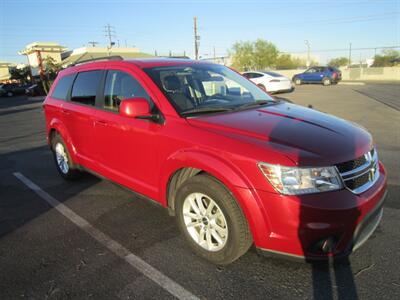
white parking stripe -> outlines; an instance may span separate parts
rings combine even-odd
[[[87,221],[81,217],[47,193],[34,183],[22,174],[16,171],[13,176],[15,176],[44,200],[72,222],[86,232],[96,240],[107,248],[116,255],[123,259],[133,267],[154,282],[179,299],[200,299],[194,295],[165,275],[134,254],[117,242],[112,239],[108,236],[94,227]]]

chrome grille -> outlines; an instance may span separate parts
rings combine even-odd
[[[360,194],[368,189],[378,180],[379,176],[379,166],[377,153],[373,148],[371,151],[358,158],[354,160],[341,163],[336,166],[340,174],[344,184],[346,188],[356,194]]]

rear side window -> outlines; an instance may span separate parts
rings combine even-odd
[[[279,74],[274,72],[268,71],[263,72],[273,77],[281,77],[283,76]]]
[[[69,91],[73,81],[75,74],[70,74],[72,75],[67,75],[63,77],[58,81],[52,94],[52,98],[63,100],[67,100],[68,94]]]
[[[134,79],[130,74],[121,71],[109,70],[107,74],[104,92],[104,104],[103,108],[113,111],[119,111],[119,106],[121,102],[125,99],[138,97],[145,98],[149,100],[150,98],[138,81]]]
[[[102,70],[96,70],[94,71],[89,71],[78,73],[73,86],[71,97],[71,101],[93,106],[95,105],[95,101],[97,92],[101,78],[102,74]]]

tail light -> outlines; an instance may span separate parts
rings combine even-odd
[[[281,81],[277,79],[273,79],[268,82],[279,82]]]
[[[334,79],[337,78],[338,74],[335,72],[334,71],[333,76]]]

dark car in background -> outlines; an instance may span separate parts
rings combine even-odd
[[[37,84],[33,84],[28,86],[25,88],[25,94],[28,96],[41,96],[46,94],[41,86],[42,85]]]
[[[329,66],[326,67],[322,66],[314,66],[316,67],[311,67],[302,73],[297,74],[293,76],[292,80],[296,85],[300,85],[304,83],[321,83],[326,86],[338,83],[341,79],[342,75],[340,70],[338,68]]]
[[[1,84],[0,87],[0,96],[4,96],[11,97],[15,95],[21,94],[25,94],[25,87],[21,85],[13,83],[9,83],[5,84]]]

